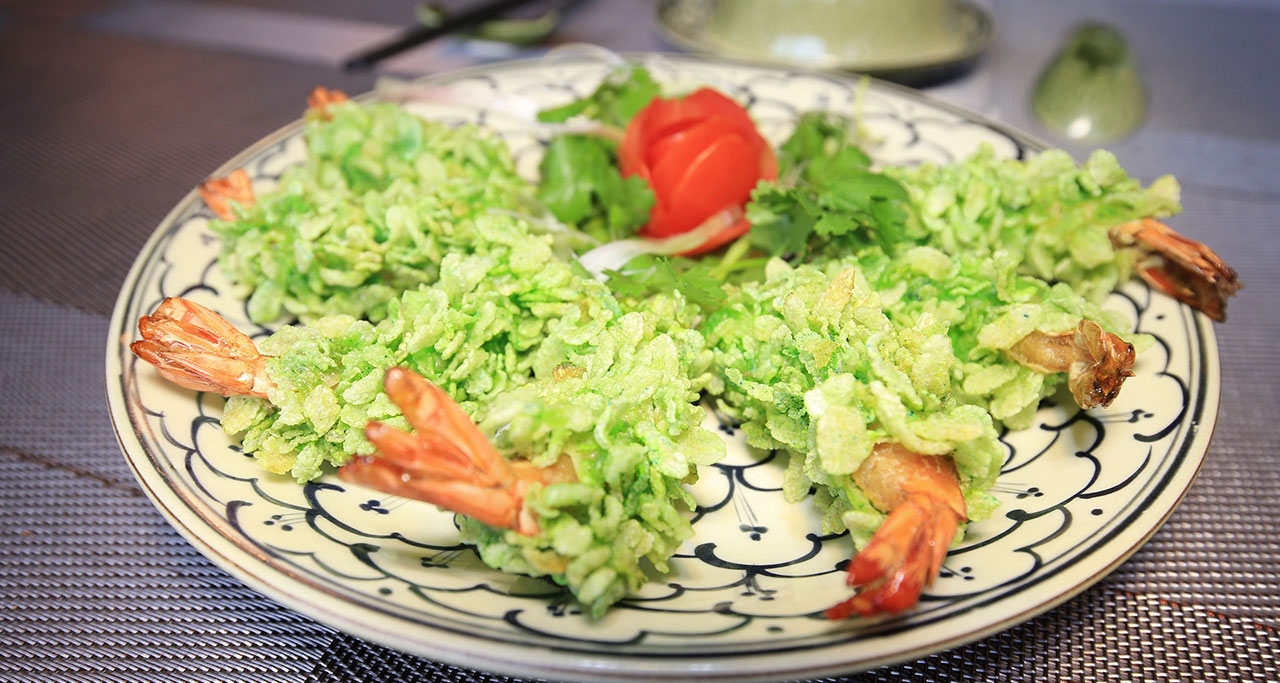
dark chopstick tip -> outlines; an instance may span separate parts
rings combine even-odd
[[[532,0],[491,0],[470,10],[446,19],[443,23],[433,26],[417,26],[391,42],[349,58],[343,63],[343,68],[350,71],[360,71],[365,70],[382,60],[441,36],[474,26],[502,14]]]
[[[350,71],[363,71],[367,70],[372,66],[372,62],[365,56],[358,56],[346,60],[343,64],[343,69]]]

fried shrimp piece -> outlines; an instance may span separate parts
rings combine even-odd
[[[185,388],[216,393],[226,396],[251,396],[265,398],[272,384],[267,374],[266,360],[249,337],[208,308],[187,299],[171,297],[165,299],[151,315],[140,318],[138,324],[141,339],[130,344],[131,351],[140,358],[156,367],[163,377]]]
[[[1074,330],[1053,334],[1036,331],[1029,334],[1007,350],[1008,355],[1022,365],[1041,373],[1068,373],[1068,387],[1077,404],[1083,409],[1106,407],[1116,398],[1125,379],[1131,376],[1136,354],[1133,345],[1104,330],[1095,322],[1083,318]]]
[[[878,297],[857,267],[821,269],[806,265],[792,268],[778,262],[765,284],[744,286],[730,297],[730,306],[708,318],[708,339],[724,383],[720,401],[740,423],[750,446],[786,451],[790,462],[783,478],[783,494],[789,502],[809,497],[822,512],[821,531],[828,534],[847,530],[858,552],[849,567],[849,583],[859,589],[854,596],[827,611],[832,619],[908,610],[937,575],[960,522],[987,518],[999,503],[986,493],[994,483],[1004,456],[990,415],[980,406],[960,403],[951,382],[959,365],[944,325],[930,315],[920,315],[911,326],[897,326],[886,315]]]
[[[1098,149],[1081,164],[1063,150],[1048,150],[1021,160],[999,159],[991,148],[981,148],[967,159],[943,166],[889,167],[883,172],[899,181],[910,196],[914,220],[904,229],[894,233],[890,252],[897,254],[900,246],[929,245],[953,255],[992,256],[1006,254],[1017,262],[1020,274],[1068,284],[1079,295],[1097,304],[1134,272],[1157,290],[1165,293],[1219,321],[1225,320],[1226,303],[1241,287],[1235,272],[1208,246],[1182,236],[1159,220],[1181,211],[1180,188],[1173,176],[1164,176],[1144,185],[1125,171],[1112,153]]]
[[[483,563],[501,571],[548,578],[573,594],[594,617],[645,584],[694,532],[686,512],[697,505],[685,485],[696,481],[699,468],[724,457],[724,441],[701,426],[706,413],[696,402],[704,371],[689,365],[705,356],[702,336],[682,326],[678,299],[649,310],[622,313],[603,285],[557,260],[544,242],[511,258],[495,247],[486,255],[446,256],[446,278],[436,285],[402,295],[379,326],[344,315],[282,328],[258,345],[208,309],[181,299],[168,300],[138,324],[142,337],[132,350],[182,387],[230,395],[221,415],[223,429],[266,470],[308,482],[337,467],[347,480],[456,511],[460,541],[475,546]],[[520,238],[517,225],[504,221],[509,237]]]
[[[967,518],[966,506],[954,464],[948,456],[921,455],[895,443],[879,443],[853,475],[854,481],[878,509],[888,512],[887,518],[849,565],[847,583],[859,591],[853,596],[825,611],[829,619],[844,619],[856,614],[863,616],[904,611],[917,603],[921,593],[938,575],[959,523]]]
[[[1060,384],[1066,383],[1076,404],[1086,410],[1107,406],[1117,397],[1126,379],[1132,376],[1137,355],[1150,340],[1130,328],[1121,314],[1109,312],[1081,296],[1065,283],[1052,284],[1016,272],[1017,262],[1007,257],[952,256],[931,247],[919,246],[891,257],[875,246],[828,265],[828,269],[856,265],[864,269],[882,301],[886,315],[898,325],[909,325],[929,314],[947,320],[952,347],[959,361],[954,375],[959,400],[981,406],[1010,428],[1019,429],[1030,423],[1041,399],[1052,394]]]
[[[425,501],[472,518],[492,527],[510,529],[531,537],[539,533],[536,513],[524,506],[526,492],[533,486],[577,481],[571,460],[563,456],[548,467],[538,468],[526,460],[507,461],[495,449],[462,409],[442,390],[411,370],[396,366],[387,371],[384,385],[388,395],[404,414],[414,432],[406,432],[377,421],[370,422],[365,434],[378,450],[376,455],[359,457],[338,470],[342,479],[395,495]]]
[[[1227,299],[1235,295],[1242,286],[1235,271],[1206,245],[1182,236],[1163,223],[1153,218],[1145,218],[1117,225],[1108,232],[1116,249],[1135,249],[1141,254],[1136,263],[1136,269],[1140,277],[1153,287],[1204,313],[1219,323],[1225,321]]]
[[[220,218],[226,221],[236,220],[230,203],[234,202],[247,209],[254,204],[255,197],[251,184],[251,179],[245,169],[241,168],[224,177],[208,179],[198,187],[198,191],[206,205]],[[333,116],[328,110],[329,105],[348,101],[348,96],[340,91],[318,86],[307,95],[307,104],[309,111],[313,111],[323,120],[330,120]]]

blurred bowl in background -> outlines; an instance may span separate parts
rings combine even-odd
[[[823,69],[849,70],[915,84],[944,78],[970,66],[995,39],[996,22],[985,10],[971,3],[952,0],[660,0],[658,7],[658,22],[670,43],[688,50],[737,58]]]

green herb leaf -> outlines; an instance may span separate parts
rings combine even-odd
[[[778,150],[782,181],[778,183],[761,183],[753,193],[746,215],[752,224],[751,243],[774,256],[792,256],[802,259],[812,241],[848,237],[852,247],[872,243],[885,245],[901,240],[908,214],[903,207],[909,200],[908,193],[896,180],[870,170],[870,159],[854,142],[851,119],[828,113],[810,113],[801,117],[793,134]]]
[[[785,189],[775,183],[763,182],[756,187],[746,208],[746,215],[752,226],[748,234],[753,246],[760,248],[771,256],[780,256],[803,253],[814,228],[819,211],[806,192]]]
[[[540,121],[558,123],[579,115],[607,124],[624,128],[631,118],[662,92],[660,88],[645,68],[636,64],[628,64],[618,69],[605,79],[591,95],[563,106],[542,111],[538,116]]]
[[[578,226],[583,231],[603,241],[609,241],[631,235],[647,221],[654,201],[653,193],[642,178],[623,178],[617,168],[611,143],[600,138],[577,135],[565,135],[552,140],[540,165],[539,200],[561,221]]]
[[[663,293],[670,294],[679,291],[688,301],[701,307],[705,310],[714,310],[720,307],[727,298],[719,280],[711,275],[711,265],[681,259],[679,268],[668,258],[644,256],[633,260],[624,271],[606,270],[607,284],[619,297],[630,297],[641,298]]]
[[[865,169],[870,167],[870,158],[853,143],[853,123],[851,119],[834,114],[821,112],[809,112],[801,116],[791,136],[777,151],[781,176],[785,177],[800,167],[805,167],[820,160],[836,161],[832,168]]]

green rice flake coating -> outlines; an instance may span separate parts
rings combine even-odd
[[[1124,315],[1109,311],[1076,293],[1065,282],[1053,284],[1019,273],[1017,260],[1008,252],[1000,249],[989,255],[950,255],[931,246],[905,248],[892,258],[874,246],[852,256],[823,263],[827,273],[851,267],[860,268],[876,291],[886,314],[897,326],[911,328],[926,319],[945,322],[957,362],[951,369],[954,395],[960,401],[986,409],[995,420],[1014,430],[1028,427],[1040,400],[1052,394],[1066,379],[1065,373],[1043,374],[1020,365],[1005,352],[1031,332],[1058,333],[1075,329],[1081,320],[1091,320],[1142,350],[1151,344],[1150,336],[1133,333]]]
[[[223,423],[229,433],[244,432],[243,446],[273,472],[288,472],[301,482],[316,478],[329,466],[339,466],[373,449],[362,434],[370,418],[405,426],[399,412],[382,391],[382,379],[388,367],[406,365],[442,387],[472,416],[495,396],[542,376],[550,376],[572,348],[589,342],[622,312],[604,285],[581,276],[552,253],[548,237],[530,235],[525,222],[503,215],[484,215],[476,219],[477,252],[445,256],[437,283],[404,293],[387,305],[388,316],[376,325],[345,315],[328,316],[308,325],[284,327],[261,343],[273,386],[266,401],[241,397],[228,403],[229,421]]]
[[[287,314],[307,322],[327,315],[344,314],[378,321],[386,316],[388,303],[402,292],[435,281],[444,254],[470,251],[477,239],[475,219],[494,210],[518,211],[530,203],[533,188],[517,176],[506,144],[473,126],[453,127],[419,118],[392,104],[346,102],[328,107],[333,118],[309,117],[304,134],[309,154],[304,164],[286,169],[275,186],[246,208],[237,206],[234,221],[211,220],[210,229],[223,241],[218,263],[229,279],[246,293],[251,320],[265,324]]]
[[[1002,250],[1018,264],[1019,272],[1052,282],[1064,282],[1095,304],[1132,275],[1132,251],[1114,249],[1108,233],[1113,226],[1144,217],[1164,217],[1181,211],[1179,183],[1171,176],[1162,176],[1145,188],[1125,172],[1112,153],[1100,149],[1079,165],[1063,150],[1048,150],[1024,160],[997,159],[991,147],[985,146],[961,163],[939,166],[928,164],[910,167],[887,167],[883,172],[899,181],[907,190],[916,209],[907,224],[907,241],[932,246],[952,255],[992,256]]]
[[[808,265],[792,268],[775,259],[764,283],[743,285],[723,309],[708,316],[705,328],[717,365],[725,379],[720,399],[740,421],[750,446],[789,451],[792,460],[784,476],[784,493],[789,500],[800,500],[816,483],[820,493],[814,499],[824,511],[823,532],[830,533],[848,529],[857,545],[864,545],[884,518],[850,477],[879,442],[896,442],[920,454],[953,455],[972,519],[980,519],[994,510],[994,500],[985,493],[994,482],[1005,455],[988,414],[978,406],[960,404],[952,395],[951,378],[955,361],[944,323],[925,314],[912,326],[895,326],[881,309],[880,300],[858,268],[824,269]]]
[[[697,405],[698,391],[680,358],[701,351],[701,336],[674,337],[661,331],[658,317],[646,312],[631,312],[567,355],[560,373],[503,394],[492,403],[481,426],[504,452],[523,454],[537,464],[549,464],[565,453],[571,458],[579,481],[551,485],[526,495],[526,504],[538,514],[540,533],[531,537],[462,518],[462,539],[477,546],[485,563],[504,571],[547,577],[569,589],[594,617],[646,581],[645,564],[665,573],[669,557],[694,533],[685,513],[696,505],[682,485],[696,480],[697,467],[714,463],[724,456],[724,442],[718,435],[699,427],[706,413]]]

